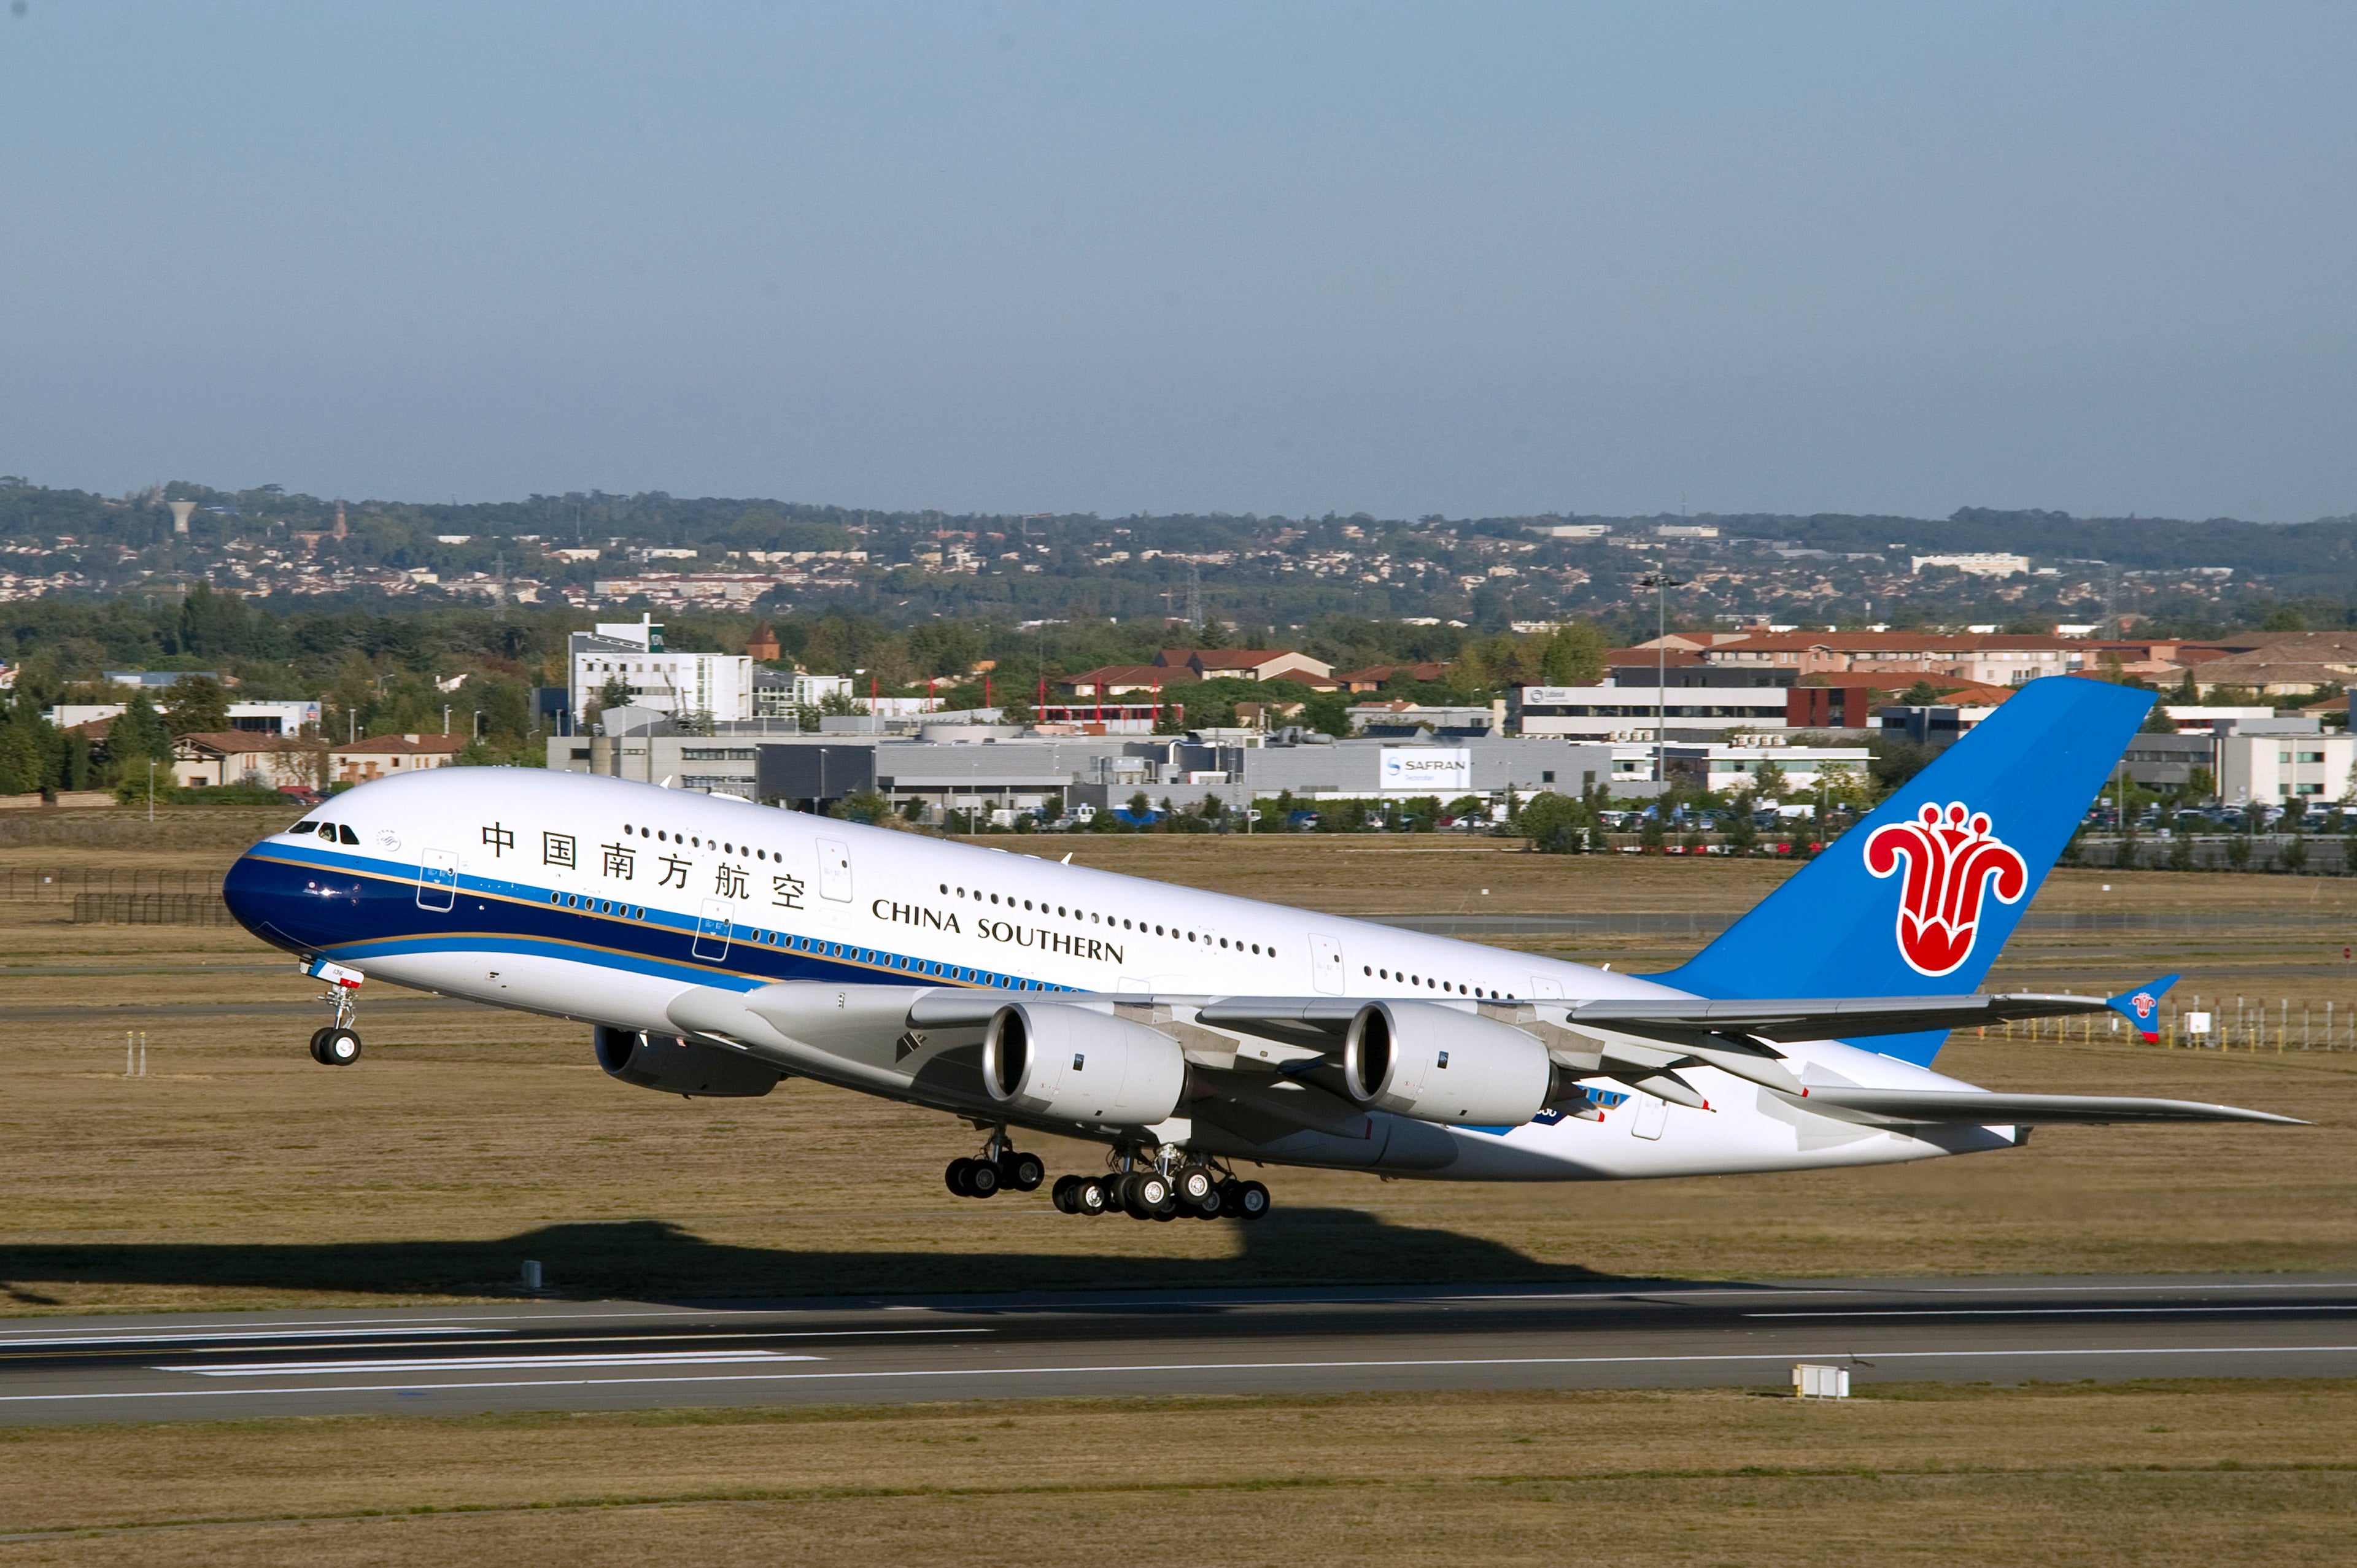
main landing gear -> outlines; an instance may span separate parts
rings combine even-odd
[[[1100,1176],[1068,1175],[1057,1179],[1050,1192],[1054,1206],[1064,1213],[1092,1216],[1121,1211],[1139,1219],[1169,1220],[1181,1218],[1257,1219],[1269,1212],[1270,1196],[1263,1183],[1240,1180],[1212,1161],[1192,1158],[1168,1145],[1158,1150],[1125,1152],[1113,1155],[1114,1171]],[[945,1187],[956,1197],[987,1198],[1004,1190],[1032,1192],[1045,1180],[1045,1167],[1039,1156],[1013,1149],[1003,1127],[994,1130],[979,1156],[952,1159],[944,1171]]]
[[[356,1018],[357,989],[363,977],[357,972],[320,960],[306,966],[306,972],[327,982],[330,989],[317,999],[333,1006],[333,1021],[314,1033],[310,1040],[310,1054],[315,1061],[327,1066],[350,1066],[358,1060],[363,1049],[361,1037],[352,1026]]]
[[[1016,1151],[1007,1141],[1003,1128],[995,1132],[980,1157],[953,1159],[945,1169],[944,1179],[949,1191],[955,1196],[985,1198],[1006,1187],[1025,1193],[1036,1189],[1045,1180],[1045,1164],[1035,1155]]]
[[[1105,1176],[1066,1176],[1050,1191],[1056,1208],[1066,1213],[1093,1216],[1119,1210],[1135,1219],[1165,1221],[1179,1218],[1256,1219],[1269,1211],[1268,1189],[1258,1181],[1241,1181],[1210,1163],[1163,1156],[1150,1158],[1123,1155],[1116,1159],[1125,1167]]]

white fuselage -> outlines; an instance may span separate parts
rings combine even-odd
[[[674,1031],[683,994],[813,981],[835,987],[971,987],[1168,996],[1412,997],[1468,1007],[1493,999],[1622,998],[1681,994],[1637,976],[985,848],[612,779],[520,769],[448,768],[379,781],[336,797],[305,820],[336,831],[278,833],[256,845],[231,879],[231,907],[268,940],[404,986],[624,1030]],[[1395,1173],[1448,1179],[1612,1179],[1878,1164],[2011,1145],[2012,1128],[1889,1131],[1808,1113],[1755,1085],[1705,1067],[1684,1069],[1712,1109],[1690,1109],[1631,1090],[1593,1121],[1574,1116],[1504,1129],[1434,1128],[1456,1145],[1446,1165]],[[1828,1040],[1783,1047],[1803,1081],[1899,1088],[1970,1087],[1895,1058]],[[890,1038],[841,1046],[841,1070],[829,1070],[829,1032],[815,1021],[791,1070],[899,1099],[925,1099],[891,1071]],[[1275,1145],[1240,1155],[1271,1163],[1351,1164]]]

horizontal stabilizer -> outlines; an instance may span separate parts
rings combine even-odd
[[[2138,1030],[2146,1043],[2156,1043],[2158,1038],[2160,999],[2179,977],[2170,974],[2109,999],[2107,1005],[2126,1017]]]
[[[1852,1112],[1846,1119],[1889,1124],[2020,1125],[2056,1124],[2169,1123],[2234,1122],[2307,1125],[2298,1119],[2264,1112],[2211,1103],[2132,1097],[2017,1094],[1972,1091],[1943,1091],[1812,1085],[1805,1099],[1786,1095],[1787,1101],[1821,1114]]]

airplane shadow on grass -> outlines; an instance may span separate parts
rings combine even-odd
[[[667,1301],[768,1300],[834,1296],[987,1294],[1044,1290],[1156,1289],[1602,1281],[1617,1277],[1574,1266],[1549,1265],[1498,1242],[1438,1230],[1391,1226],[1364,1212],[1338,1208],[1282,1208],[1250,1225],[1222,1221],[1236,1250],[1222,1257],[955,1251],[801,1251],[715,1243],[671,1223],[653,1219],[556,1225],[489,1240],[416,1240],[313,1245],[211,1243],[0,1245],[0,1296],[23,1305],[55,1305],[43,1285],[138,1284],[386,1294],[515,1294],[522,1260],[540,1261],[550,1295]],[[1125,1217],[1070,1220],[1074,1226],[1120,1227],[1129,1245],[1148,1241]]]

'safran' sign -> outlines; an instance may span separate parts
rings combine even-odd
[[[1427,747],[1384,747],[1380,750],[1379,768],[1380,787],[1386,791],[1398,790],[1437,794],[1469,792],[1472,788],[1472,765],[1470,749]]]

